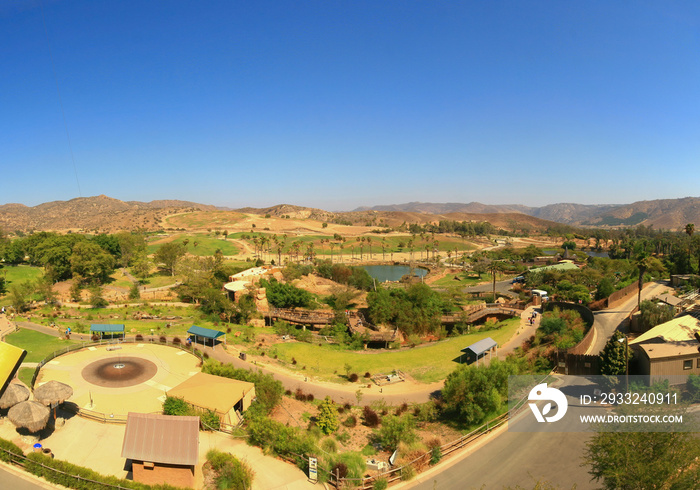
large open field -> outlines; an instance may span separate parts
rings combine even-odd
[[[298,342],[278,344],[269,353],[276,353],[281,360],[286,363],[288,368],[302,371],[326,380],[342,382],[345,374],[344,365],[349,364],[354,372],[361,376],[366,372],[373,374],[388,373],[396,369],[403,371],[419,381],[429,383],[443,379],[455,369],[462,349],[483,338],[490,337],[501,345],[511,338],[520,324],[520,318],[514,318],[500,323],[501,329],[483,331],[420,346],[415,348],[397,351],[364,351],[358,352],[345,350],[331,345],[318,345]],[[293,358],[297,361],[296,365],[291,364]]]
[[[162,244],[175,241],[186,243],[187,252],[193,255],[202,256],[213,256],[217,249],[220,249],[223,254],[227,256],[238,255],[239,249],[228,240],[224,239],[223,236],[219,237],[213,236],[206,234],[173,234],[173,235],[150,242],[146,249],[149,254],[155,253]]]

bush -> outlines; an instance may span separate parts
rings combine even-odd
[[[178,337],[174,337],[173,340],[173,344],[178,345],[182,343],[180,338]]]
[[[412,465],[407,465],[401,468],[401,480],[404,481],[409,481],[415,477],[416,472]]]
[[[207,459],[212,469],[217,475],[215,479],[216,487],[222,489],[242,489],[251,488],[254,477],[254,472],[246,463],[239,460],[233,455],[213,449],[207,452]]]
[[[167,397],[163,404],[163,415],[184,416],[188,416],[193,414],[192,408],[181,398],[171,397]]]
[[[371,374],[368,372],[367,371],[364,375],[364,378],[371,378]]]
[[[418,439],[415,429],[415,422],[411,414],[406,414],[401,417],[390,415],[382,419],[382,426],[378,434],[378,438],[381,442],[384,448],[393,449],[397,447],[400,442],[410,444],[414,442]]]
[[[349,415],[343,422],[344,427],[352,428],[356,426],[357,424],[357,418],[353,415]]]
[[[280,381],[275,380],[272,375],[250,370],[236,368],[231,364],[222,364],[217,361],[207,361],[203,367],[202,372],[215,375],[254,383],[255,387],[257,400],[255,403],[260,405],[264,411],[269,413],[281,400],[284,392],[284,388]]]
[[[9,463],[21,461],[19,457],[24,455],[22,449],[17,446],[13,443],[4,439],[0,439],[0,458],[1,461],[4,461]]]
[[[375,481],[373,485],[373,490],[386,490],[388,486],[388,482],[385,478],[380,478]]]
[[[340,462],[338,463],[337,463],[332,467],[331,472],[337,479],[341,479],[346,478],[348,474],[348,470],[347,465],[341,462]]]
[[[358,381],[359,377],[356,373],[351,373],[348,378],[350,382],[354,382],[353,383]]]
[[[380,421],[377,413],[368,406],[364,406],[363,412],[362,416],[365,425],[371,428],[377,427]]]
[[[336,453],[338,450],[338,446],[335,440],[331,438],[325,438],[321,443],[321,448],[325,451],[329,453]]]
[[[159,342],[164,344],[167,343],[167,338],[164,336],[160,336],[159,338]]]
[[[202,426],[206,431],[210,431],[219,430],[220,426],[220,419],[216,412],[208,410],[200,415],[200,421]]]
[[[143,340],[143,335],[139,334],[138,333],[135,337],[135,341],[138,342],[142,342]]]
[[[442,454],[441,450],[439,446],[436,446],[431,449],[430,454],[430,465],[434,465],[438,463],[441,459],[442,458]]]

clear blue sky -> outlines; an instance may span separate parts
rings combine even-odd
[[[696,1],[356,1],[179,1],[43,0],[48,43],[39,0],[0,1],[0,203],[32,204],[102,194],[124,200],[180,199],[231,207],[260,206],[288,203],[342,211],[359,206],[413,201],[515,203],[537,206],[558,202],[617,203],[700,195],[700,4]],[[74,157],[69,147],[56,85],[59,89]]]

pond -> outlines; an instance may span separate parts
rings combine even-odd
[[[391,281],[399,281],[403,275],[412,273],[417,276],[422,277],[427,276],[428,270],[416,267],[412,268],[406,265],[371,265],[367,266],[360,266],[368,272],[370,276],[380,282]]]

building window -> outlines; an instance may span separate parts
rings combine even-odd
[[[700,358],[698,358],[696,363],[696,367],[699,368],[700,368]]]
[[[683,363],[683,369],[686,370],[692,369],[692,360],[684,360]]]

